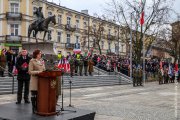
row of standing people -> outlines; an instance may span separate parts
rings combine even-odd
[[[5,77],[4,72],[6,68],[7,65],[8,67],[8,75],[11,76],[12,76],[12,73],[17,60],[17,53],[16,53],[10,49],[9,50],[3,49],[0,51],[0,75],[1,77]]]
[[[95,70],[93,69],[94,63],[92,57],[87,55],[87,54],[82,55],[82,54],[79,53],[71,55],[70,53],[67,57],[63,57],[61,54],[61,51],[58,55],[59,55],[59,64],[66,64],[66,63],[70,64],[70,70],[71,78],[73,75],[77,75],[80,74],[78,75],[83,76],[83,69],[84,71],[84,75],[87,76],[88,74],[89,71],[89,75],[92,75],[92,72]]]
[[[159,84],[161,84],[174,83],[175,81],[176,78],[178,83],[179,81],[180,83],[180,70],[176,71],[174,67],[173,65],[173,67],[171,66],[168,67],[166,66],[158,70],[158,76]]]

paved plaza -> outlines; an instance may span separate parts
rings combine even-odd
[[[143,87],[133,87],[130,85],[112,86],[87,88],[75,89],[72,90],[72,105],[73,105],[78,108],[84,108],[82,109],[92,110],[96,111],[96,115],[95,120],[176,120],[180,119],[179,112],[180,114],[180,109],[178,105],[180,104],[180,97],[179,92],[180,94],[180,88],[178,84],[177,89],[177,91],[175,85],[176,84],[170,84],[160,85],[159,86],[157,82],[151,82],[153,83],[148,83]],[[3,104],[13,102],[15,103],[16,99],[16,95],[1,95],[0,98],[0,104]],[[69,106],[69,90],[67,89],[64,91],[65,95],[65,106]],[[61,99],[59,99],[59,104],[61,104]],[[175,117],[177,114],[177,118]]]

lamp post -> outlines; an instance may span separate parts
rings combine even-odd
[[[118,56],[118,58],[120,54],[120,50],[119,49],[120,49],[119,44],[119,36],[120,30],[120,26],[118,26]]]
[[[130,78],[132,81],[132,17],[134,12],[135,11],[131,12],[131,17],[130,22],[131,20],[130,27]]]
[[[88,20],[88,52],[90,47],[89,46],[90,46],[89,43],[90,42],[89,35],[90,29],[89,31],[90,27],[89,24],[90,26],[90,17],[89,15]]]

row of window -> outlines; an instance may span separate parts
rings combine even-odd
[[[10,35],[13,36],[18,36],[19,35],[18,31],[19,33],[19,25],[17,24],[11,24],[10,27],[11,31]],[[57,42],[61,42],[62,34],[61,32],[57,32]],[[66,39],[67,37],[67,43],[71,43],[71,34],[67,34]],[[79,43],[79,36],[76,36],[76,43]],[[102,43],[102,48],[104,45],[104,41],[102,41],[101,45]]]
[[[18,13],[19,11],[19,3],[10,3],[10,12],[14,13]],[[62,15],[58,15],[57,18],[57,22],[58,24],[62,24]],[[75,26],[76,28],[80,28],[80,21],[78,20],[76,20]],[[67,19],[67,24],[70,25],[71,25],[71,17],[68,16]],[[86,29],[87,27],[87,23],[85,20],[83,23],[83,28]],[[53,15],[52,12],[48,12],[48,17]],[[38,9],[35,7],[33,7],[33,11],[36,11]],[[95,31],[96,29],[96,25],[94,23],[93,27]],[[108,29],[108,34],[111,34],[111,29]],[[117,31],[115,31],[115,37],[117,35]]]
[[[11,32],[11,36],[18,36],[18,32],[19,26],[18,24],[11,24],[10,26]],[[61,41],[62,37],[62,33],[61,32],[57,32],[57,42],[63,42]],[[67,34],[66,37],[66,41],[67,39],[66,43],[71,43],[71,34]],[[101,48],[104,49],[104,41],[101,41]],[[76,36],[76,43],[79,43],[79,36]],[[108,43],[108,47],[110,50],[111,43]],[[97,46],[95,44],[95,39],[94,42],[93,47]],[[115,47],[117,49],[118,49],[116,44]]]

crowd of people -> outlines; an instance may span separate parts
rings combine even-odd
[[[42,57],[42,54],[40,50],[35,50],[32,55],[32,59],[28,54],[28,52],[26,49],[22,49],[20,53],[16,53],[11,50],[2,49],[0,53],[0,73],[3,78],[4,76],[4,71],[6,66],[8,66],[9,76],[13,75],[11,74],[14,68],[16,68],[18,72],[17,77],[18,83],[17,100],[16,104],[21,104],[23,87],[24,85],[24,102],[26,103],[30,103],[29,98],[29,89],[31,92],[31,100],[33,108],[34,113],[37,109],[37,105],[38,83],[38,79],[37,75],[45,70],[45,63]],[[86,52],[82,55],[79,51],[78,53],[69,54],[66,56],[62,55],[61,51],[60,50],[57,56],[58,64],[56,67],[63,68],[66,72],[70,72],[70,76],[77,75],[83,76],[83,75],[87,76],[88,74],[92,76],[93,70],[93,66],[95,66],[101,69],[111,72],[115,71],[116,72],[120,72],[128,76],[130,76],[130,60],[127,58],[122,58],[118,56],[113,56],[101,55],[93,54]],[[179,67],[180,64],[176,63],[171,63],[166,61],[155,59],[145,60],[145,69],[146,77],[150,76],[154,78],[158,76],[159,84],[161,84],[174,83],[176,78],[180,83],[180,71]],[[132,71],[133,79],[133,86],[142,86],[143,77],[143,73],[142,66],[137,64],[133,61]]]
[[[0,75],[1,77],[5,77],[4,73],[7,65],[8,67],[8,76],[12,76],[13,70],[15,70],[15,66],[18,54],[19,53],[17,53],[10,49],[8,50],[5,48],[1,50],[0,53]]]

